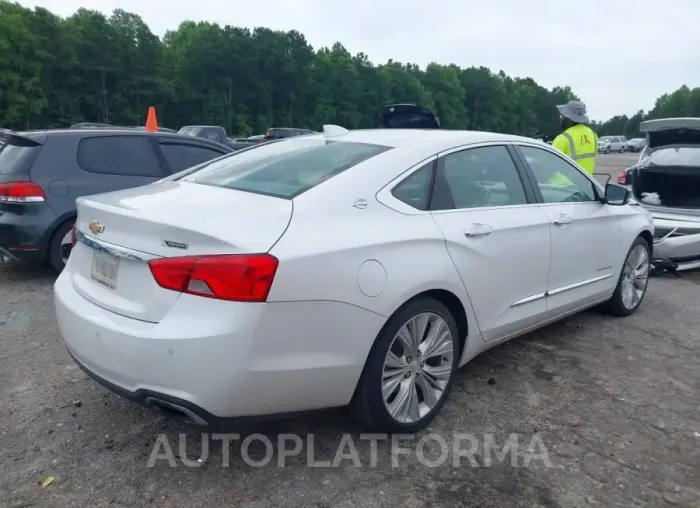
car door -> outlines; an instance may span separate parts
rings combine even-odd
[[[545,296],[550,257],[550,236],[548,219],[536,202],[533,189],[513,160],[511,148],[503,144],[460,149],[439,156],[429,209],[445,237],[448,251],[470,296],[478,324],[485,341],[492,341],[508,337],[539,322],[546,311]]]
[[[166,164],[165,171],[168,175],[176,173],[221,156],[229,152],[215,149],[212,147],[197,143],[192,143],[182,140],[173,140],[167,139],[159,139],[159,146],[164,160]]]
[[[553,315],[564,313],[611,294],[617,282],[614,277],[615,267],[620,263],[617,259],[620,220],[616,208],[603,203],[600,197],[602,193],[596,182],[581,169],[557,152],[540,146],[522,144],[517,147],[533,181],[542,209],[548,217],[551,234],[551,260],[547,285],[547,309]],[[549,181],[556,173],[562,174],[569,182],[565,185],[559,182],[556,186]]]

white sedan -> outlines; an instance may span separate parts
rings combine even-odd
[[[570,160],[540,141],[508,135],[444,130],[381,129],[357,131],[329,130],[323,133],[261,145],[216,160],[152,185],[79,199],[74,248],[67,265],[55,284],[55,303],[60,331],[75,362],[96,380],[125,397],[201,425],[347,405],[368,426],[388,432],[411,432],[427,426],[445,401],[458,368],[489,348],[588,307],[598,306],[615,315],[628,316],[638,309],[647,287],[653,228],[649,214],[632,200],[627,188],[609,184],[605,189]],[[551,185],[555,173],[565,175],[570,185]]]

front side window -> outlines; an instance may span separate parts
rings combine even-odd
[[[330,140],[319,138],[296,138],[280,142],[273,142],[256,146],[255,149],[243,151],[207,164],[193,172],[178,178],[179,180],[262,194],[286,199],[290,199],[316,186],[338,174],[391,149],[391,147],[380,145]]]
[[[528,204],[525,191],[517,169],[508,151],[505,146],[490,146],[469,149],[446,155],[438,166],[435,178],[431,203],[431,210],[463,209]]]
[[[598,201],[593,182],[574,166],[555,154],[543,149],[526,146],[521,146],[520,148],[535,178],[544,202],[549,203],[580,202],[591,202]]]

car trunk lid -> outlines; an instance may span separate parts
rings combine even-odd
[[[381,124],[383,128],[431,129],[439,129],[440,125],[439,120],[433,112],[429,109],[412,104],[393,104],[381,108],[379,112]]]
[[[201,184],[176,181],[166,181],[131,189],[77,199],[78,218],[76,224],[77,243],[72,251],[67,268],[76,291],[93,303],[117,314],[149,322],[159,322],[182,293],[162,288],[155,280],[147,261],[161,258],[226,254],[265,253],[270,249],[286,230],[292,215],[292,201]]]
[[[640,130],[646,133],[647,146],[641,154],[633,176],[632,185],[635,194],[642,204],[652,210],[666,210],[678,213],[700,215],[700,118],[669,118],[671,119],[648,120],[640,124]]]

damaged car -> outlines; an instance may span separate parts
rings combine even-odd
[[[672,118],[645,121],[641,123],[640,130],[647,135],[647,145],[641,153],[637,164],[623,172],[618,179],[618,184],[630,187],[636,200],[651,213],[655,225],[654,252],[657,263],[669,264],[674,272],[700,268],[700,118]]]

